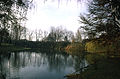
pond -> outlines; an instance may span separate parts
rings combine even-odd
[[[49,52],[45,53],[47,52],[42,53],[44,52],[30,52],[26,51],[28,52],[13,52],[4,54],[0,54],[0,76],[6,79],[64,79],[65,74],[66,75],[74,72],[80,68],[86,65],[87,65],[85,60],[80,61],[80,58],[76,56],[72,56],[65,53],[61,53]]]

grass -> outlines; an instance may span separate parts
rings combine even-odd
[[[29,50],[31,48],[19,47],[21,46],[16,46],[12,44],[2,43],[0,48],[0,52],[9,52],[16,51]]]

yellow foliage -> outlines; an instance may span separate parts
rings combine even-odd
[[[87,42],[85,46],[85,50],[88,52],[98,53],[109,52],[107,53],[112,52],[116,50],[115,46],[116,47],[114,43],[115,42],[100,41],[102,42],[94,41],[89,41],[91,42]]]
[[[81,43],[73,43],[69,45],[64,49],[67,51],[67,52],[73,54],[78,53],[83,51],[84,49]]]
[[[99,54],[91,53],[92,54],[87,54],[85,57],[88,63],[90,64],[94,64],[94,63],[99,61],[100,60],[105,59],[107,57],[103,54]]]

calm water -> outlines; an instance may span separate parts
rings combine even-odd
[[[5,54],[1,54],[0,57],[0,75],[2,75],[8,79],[64,79],[64,76],[67,74],[75,72],[77,70],[82,67],[86,65],[86,63],[83,59],[81,62],[79,57],[78,57],[65,54],[59,53],[46,53],[36,52],[38,53],[34,52],[18,52],[16,53],[12,52],[14,53]]]

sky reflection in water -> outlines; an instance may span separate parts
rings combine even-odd
[[[63,79],[63,77],[67,74],[71,73],[75,71],[77,67],[75,66],[80,66],[80,62],[78,62],[79,58],[78,57],[74,57],[70,55],[58,53],[44,53],[38,52],[40,53],[32,52],[20,52],[18,53],[11,53],[4,55],[5,54],[1,55],[0,56],[0,62],[1,62],[0,66],[0,70],[4,76],[8,79]]]

